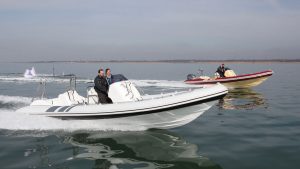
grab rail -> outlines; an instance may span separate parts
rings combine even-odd
[[[94,94],[90,95],[89,92],[91,88],[94,88],[94,82],[87,82],[87,84],[91,84],[86,87],[87,97],[87,104],[89,104],[89,102],[91,96],[95,103],[97,103],[97,101],[93,99],[93,96],[94,98],[96,96],[98,99],[98,95],[93,95]]]
[[[32,101],[33,101],[37,99],[42,99],[46,98],[46,79],[42,79],[44,78],[40,79],[39,85],[38,85],[36,97],[35,95],[32,99]]]

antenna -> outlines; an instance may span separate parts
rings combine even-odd
[[[53,65],[53,69],[52,70],[53,76],[55,76],[55,72],[54,63]]]
[[[42,78],[41,77],[38,88],[37,89],[37,93],[36,97],[33,97],[32,100],[33,101],[36,99],[45,99],[47,97],[46,92],[46,79]]]

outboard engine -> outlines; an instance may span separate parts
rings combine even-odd
[[[187,80],[192,80],[196,78],[196,75],[192,74],[188,74],[187,76]]]

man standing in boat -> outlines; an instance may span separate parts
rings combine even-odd
[[[225,71],[227,70],[224,65],[225,64],[223,64],[219,66],[216,72],[221,76],[219,77],[225,77]]]
[[[109,86],[106,79],[104,75],[104,73],[103,69],[99,69],[98,72],[98,76],[95,77],[94,81],[95,85],[94,88],[98,95],[98,103],[106,104],[107,103],[111,103],[111,99],[108,96],[108,92]]]

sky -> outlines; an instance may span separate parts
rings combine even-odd
[[[42,61],[83,60],[154,60],[177,59],[300,59],[300,0],[294,0],[105,0],[23,0],[0,0],[0,61]]]

